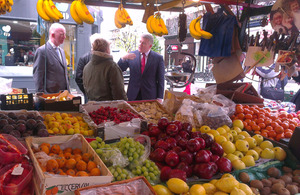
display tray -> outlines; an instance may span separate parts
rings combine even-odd
[[[2,95],[0,96],[1,104],[1,110],[22,110],[20,109],[32,110],[34,109],[33,98],[33,94],[22,93],[20,94],[12,94]]]
[[[54,188],[58,191],[55,193],[63,194],[67,194],[74,191],[79,188],[107,183],[109,183],[112,181],[113,177],[111,173],[93,149],[82,135],[78,134],[71,136],[55,136],[46,138],[26,137],[26,144],[29,151],[29,154],[34,166],[34,180],[35,192],[37,195],[50,193],[48,192]],[[56,144],[67,144],[70,140],[74,141],[72,147],[75,148],[81,148],[83,153],[88,153],[92,154],[93,161],[98,165],[101,171],[101,176],[76,177],[64,176],[59,176],[44,174],[36,158],[32,149],[33,144],[39,145],[43,143]]]
[[[166,109],[162,104],[157,101],[159,100],[142,100],[140,101],[128,101],[129,104],[141,115],[150,123],[157,124],[159,119],[162,117],[164,117],[168,118],[169,121],[172,121],[174,118],[172,113],[166,110]]]
[[[90,102],[86,104],[80,106],[80,111],[90,118],[89,113],[97,110],[103,107],[109,107],[121,109],[127,109],[134,114],[140,117],[138,118],[134,118],[130,121],[124,122],[117,124],[112,121],[107,121],[99,124],[97,125],[91,118],[91,124],[99,129],[103,130],[104,132],[104,140],[115,139],[122,137],[129,136],[131,136],[135,134],[139,134],[142,130],[143,131],[147,129],[147,120],[142,116],[130,105],[125,101],[121,100],[116,100],[118,101],[110,101],[94,102]]]

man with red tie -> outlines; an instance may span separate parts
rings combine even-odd
[[[124,72],[129,66],[130,72],[130,77],[128,86],[127,95],[129,101],[138,100],[159,99],[163,99],[164,89],[164,80],[165,68],[163,58],[161,55],[151,50],[153,43],[153,36],[149,34],[142,34],[139,45],[138,50],[129,53],[124,56],[119,60],[118,64]]]

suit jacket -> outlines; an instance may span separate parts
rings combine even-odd
[[[164,78],[165,70],[163,58],[161,55],[153,51],[150,51],[143,74],[141,72],[141,56],[139,51],[135,51],[133,52],[136,56],[136,58],[132,60],[124,60],[120,59],[118,63],[122,71],[125,71],[129,66],[130,70],[130,78],[127,93],[128,101],[135,101],[140,91],[143,100],[152,99],[163,98],[164,90]]]
[[[89,52],[84,55],[85,56],[80,57],[77,67],[76,71],[76,75],[75,80],[80,90],[85,94],[85,90],[84,89],[82,75],[83,77],[83,70],[86,65],[87,65],[91,58],[92,54],[93,53]]]
[[[69,90],[69,83],[67,75],[67,64],[64,52],[61,48],[59,48],[60,54],[61,52],[62,62],[57,53],[48,41],[46,44],[38,48],[35,53],[33,71],[33,77],[35,84],[36,92],[53,93],[57,93],[62,90]],[[46,67],[46,74],[45,71],[45,65]],[[46,87],[45,84],[45,79],[46,81]],[[46,60],[46,65],[44,64]]]

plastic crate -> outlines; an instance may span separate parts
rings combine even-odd
[[[21,110],[19,109],[33,110],[34,106],[33,101],[33,94],[9,94],[5,95],[1,95],[1,109],[4,110]]]

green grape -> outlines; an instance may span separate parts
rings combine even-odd
[[[146,178],[148,181],[152,181],[151,180],[150,176],[146,176]]]
[[[131,178],[128,174],[126,179],[131,179]]]
[[[141,175],[142,172],[141,169],[137,169],[136,171],[136,175]]]
[[[153,172],[154,170],[154,168],[152,167],[147,168],[149,169],[149,171]]]
[[[116,180],[117,178],[117,181],[121,181],[122,180],[121,176],[117,176]]]
[[[126,179],[126,174],[121,174],[121,176],[122,180]]]
[[[122,172],[122,169],[119,167],[116,169],[119,174],[123,173]]]
[[[152,172],[156,175],[160,174],[159,173],[159,171],[156,171],[156,170]]]
[[[102,142],[102,138],[98,137],[96,137],[96,141],[98,142]]]
[[[130,162],[133,161],[133,157],[129,157],[128,159]]]
[[[150,167],[150,163],[147,162],[145,165],[148,169]]]
[[[135,159],[138,159],[139,157],[139,155],[135,152],[133,155],[134,160]]]
[[[116,178],[118,176],[118,172],[116,172],[112,175]]]
[[[142,168],[143,173],[144,172],[148,171],[148,170],[144,165]]]
[[[143,174],[146,178],[149,174],[146,170]]]

